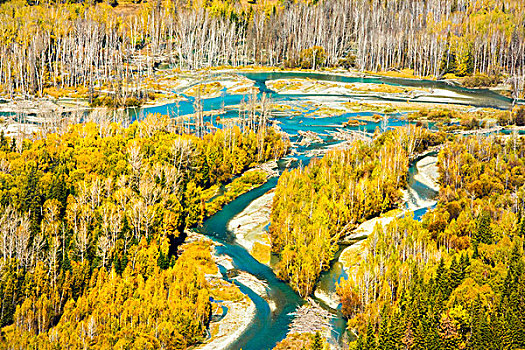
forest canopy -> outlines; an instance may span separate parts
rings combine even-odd
[[[315,159],[306,167],[283,173],[279,179],[273,202],[270,231],[273,251],[279,255],[280,261],[276,271],[279,277],[290,282],[291,286],[302,296],[310,295],[321,272],[328,267],[338,248],[337,243],[341,238],[359,223],[385,212],[399,204],[402,196],[401,189],[405,187],[410,157],[432,145],[442,141],[441,136],[433,134],[426,129],[412,125],[383,133],[369,144],[359,140],[349,144],[343,149],[337,149],[329,152],[321,159]]]
[[[350,319],[348,326],[359,333],[358,341],[353,344],[355,349],[517,349],[525,347],[525,293],[525,261],[524,256],[525,220],[524,216],[525,180],[523,176],[525,143],[523,138],[512,136],[459,137],[448,143],[439,154],[440,191],[438,205],[424,215],[421,223],[409,217],[395,220],[386,227],[378,227],[363,243],[360,256],[366,263],[353,268],[349,278],[339,286],[344,312]]]
[[[146,119],[126,127],[117,123],[83,123],[57,129],[56,133],[39,134],[32,140],[24,139],[20,141],[0,135],[0,322],[3,328],[0,347],[17,344],[21,347],[52,348],[67,346],[74,348],[118,346],[134,348],[185,348],[202,340],[208,325],[210,312],[209,289],[203,274],[217,272],[208,246],[192,245],[181,254],[177,251],[185,237],[185,229],[200,224],[204,218],[237,196],[266,181],[266,175],[256,170],[244,172],[260,163],[280,157],[287,151],[287,140],[272,128],[249,129],[232,126],[199,137],[174,132],[168,116],[149,115]],[[223,194],[217,194],[218,187],[242,173]]]

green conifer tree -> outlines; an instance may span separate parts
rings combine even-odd
[[[455,254],[452,259],[452,262],[450,268],[450,284],[451,290],[453,290],[458,286],[461,284],[463,277],[464,274],[462,268],[458,263]]]
[[[465,278],[467,271],[466,271],[470,263],[469,255],[466,253],[462,253],[461,256],[460,260],[461,272],[461,278],[462,280]]]
[[[364,350],[365,348],[365,344],[364,340],[365,336],[364,335],[360,335],[357,340],[355,348],[357,350]]]
[[[377,346],[376,343],[376,339],[372,323],[368,323],[366,335],[366,340],[364,345],[364,349],[367,350],[376,350]]]
[[[525,216],[522,216],[520,220],[519,219],[518,232],[518,236],[525,238]]]
[[[441,258],[436,273],[436,291],[438,298],[438,300],[443,301],[447,299],[450,292],[450,281],[449,274],[445,265],[443,257]]]
[[[477,220],[477,225],[475,239],[478,243],[483,243],[488,244],[492,243],[493,239],[493,235],[492,230],[490,225],[491,221],[490,214],[485,211],[481,214],[480,214]]]
[[[389,345],[390,345],[391,340],[390,329],[390,319],[389,315],[388,315],[383,312],[382,314],[381,321],[379,327],[378,336],[377,349],[380,350],[387,350],[391,349]]]
[[[401,316],[401,313],[395,310],[392,317],[391,317],[389,337],[388,341],[388,345],[390,350],[398,350],[404,348],[403,340],[405,333],[404,321]]]
[[[160,249],[159,253],[158,262],[157,260],[158,266],[162,269],[167,269],[169,266],[169,259]]]
[[[323,340],[319,331],[317,331],[314,336],[313,339],[311,347],[311,350],[322,350],[323,348]]]
[[[35,166],[30,166],[28,170],[28,174],[24,186],[24,191],[22,209],[29,212],[30,222],[30,231],[33,236],[37,235],[40,231],[41,216],[41,212],[42,200],[40,194],[39,181],[37,175],[37,170]]]
[[[0,146],[2,150],[7,151],[7,148],[8,144],[7,140],[5,136],[4,130],[2,130],[0,134]]]
[[[488,323],[487,316],[482,310],[480,306],[480,302],[478,298],[478,307],[475,307],[473,311],[471,311],[472,319],[471,329],[471,333],[468,344],[468,348],[474,350],[482,350],[489,349],[490,345],[491,331]]]
[[[525,263],[523,262],[521,250],[517,241],[515,243],[512,250],[511,255],[509,266],[503,287],[502,296],[503,301],[509,299],[511,294],[517,287],[519,279],[525,272]]]

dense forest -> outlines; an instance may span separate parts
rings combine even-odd
[[[401,189],[405,187],[410,156],[442,141],[444,136],[430,133],[427,129],[411,126],[386,132],[369,144],[360,140],[347,145],[345,149],[337,149],[327,153],[321,160],[315,159],[307,166],[283,173],[278,182],[273,203],[270,231],[273,251],[281,258],[276,272],[280,278],[290,281],[291,286],[302,296],[310,295],[321,271],[327,268],[338,248],[337,243],[342,236],[363,221],[391,209],[399,203],[402,196]]]
[[[274,108],[280,110],[275,116],[316,118],[323,109],[332,114],[327,102],[307,88],[275,106],[266,93],[258,94],[259,81],[209,82],[213,69],[232,68],[332,70],[359,77],[372,73],[415,78],[446,79],[470,88],[496,86],[514,99],[525,98],[525,0],[137,0],[79,1],[0,0],[0,103],[8,102],[1,120],[30,121],[37,130],[28,139],[5,124],[0,136],[0,348],[17,349],[154,349],[185,349],[214,338],[210,325],[215,294],[209,282],[218,269],[210,242],[186,240],[189,228],[195,227],[239,196],[268,181],[269,169],[261,164],[284,157],[291,145],[287,135],[268,124]],[[224,282],[240,271],[268,295],[253,300],[255,325],[289,327],[286,289],[273,293],[270,284],[287,282],[302,299],[311,296],[322,272],[329,268],[342,240],[360,224],[400,206],[411,162],[438,144],[439,193],[437,204],[418,221],[409,214],[395,217],[386,227],[378,226],[360,245],[356,263],[337,287],[344,317],[357,337],[349,346],[355,350],[434,349],[524,349],[525,341],[525,139],[516,134],[483,136],[478,129],[512,125],[513,131],[525,126],[525,106],[499,111],[459,106],[470,101],[455,89],[424,87],[422,93],[400,85],[391,105],[384,93],[398,88],[381,86],[358,97],[385,102],[385,108],[345,99],[343,105],[385,111],[379,118],[364,113],[343,123],[340,129],[381,124],[374,134],[338,132],[347,140],[305,165],[282,173],[273,194],[268,244],[279,260],[265,281],[237,266],[244,256],[227,256]],[[169,97],[168,113],[182,101],[192,103],[194,114],[173,117],[152,114],[131,124],[109,120],[109,111],[97,109],[90,114],[40,113],[33,98],[58,108],[100,107],[138,107],[157,96]],[[302,333],[286,338],[277,347],[299,346],[320,349],[328,346],[324,335]],[[447,111],[433,104],[407,114],[400,104],[422,101],[429,96],[454,105]],[[209,96],[229,91],[238,95],[226,102]],[[387,128],[389,115],[404,126]],[[61,97],[80,100],[53,104],[50,100]],[[30,116],[11,112],[29,105]],[[236,108],[240,118],[220,118]],[[318,121],[302,128],[329,128]],[[230,325],[244,335],[239,319]],[[394,101],[402,113],[391,114]],[[270,204],[258,208],[263,217]],[[459,133],[480,132],[470,138]]]
[[[95,96],[98,90],[110,90],[119,96],[141,98],[146,94],[148,80],[163,63],[183,69],[256,64],[260,65],[311,68],[338,66],[377,71],[412,69],[417,76],[441,77],[449,73],[460,76],[482,73],[481,78],[472,80],[469,84],[492,84],[500,81],[502,73],[513,87],[514,97],[523,96],[525,68],[525,4],[520,0],[443,0],[438,1],[416,0],[344,0],[263,2],[255,4],[226,1],[163,1],[119,4],[116,0],[105,3],[62,3],[15,0],[0,4],[0,88],[7,95],[45,95],[54,89],[73,88],[79,96]]]
[[[221,205],[265,180],[258,171],[250,171],[233,181],[223,195],[214,196],[218,186],[259,163],[282,156],[286,150],[286,140],[272,128],[258,128],[257,132],[233,126],[198,137],[172,132],[172,124],[167,116],[150,115],[145,120],[126,127],[116,123],[96,124],[92,122],[71,125],[35,139],[19,141],[0,135],[0,323],[3,328],[0,346],[14,348],[104,348],[116,346],[126,348],[184,348],[201,340],[209,322],[210,304],[204,273],[209,273],[209,264],[216,270],[207,246],[192,246],[179,255],[177,249],[185,236],[184,229],[196,225]]]
[[[355,349],[517,349],[525,347],[525,262],[524,255],[525,221],[524,204],[525,164],[524,160],[525,144],[523,138],[503,136],[456,138],[439,153],[440,188],[438,206],[424,215],[421,223],[409,217],[395,220],[386,227],[377,227],[364,243],[362,257],[366,262],[359,265],[339,287],[344,313],[350,318],[349,327],[359,332],[358,341],[353,344]]]

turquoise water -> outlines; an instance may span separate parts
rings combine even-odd
[[[479,107],[508,108],[512,107],[512,99],[503,96],[487,89],[468,89],[438,81],[394,78],[384,77],[371,77],[361,78],[323,73],[297,72],[264,72],[244,73],[238,73],[253,81],[255,86],[259,88],[260,93],[267,93],[275,102],[286,101],[300,101],[306,98],[312,99],[316,97],[330,97],[348,100],[350,98],[361,99],[365,101],[371,98],[389,101],[406,101],[406,98],[386,98],[379,95],[368,97],[358,94],[280,94],[269,89],[266,85],[266,81],[281,79],[303,78],[344,83],[369,83],[422,88],[439,89],[458,94],[454,99],[455,103]],[[184,95],[187,101],[181,101],[178,105],[174,104],[143,108],[141,112],[148,113],[174,114],[183,115],[194,113],[194,105],[195,100],[193,97]],[[247,95],[229,94],[224,90],[221,96],[202,100],[203,111],[211,111],[238,104],[249,99]],[[425,97],[414,97],[411,102],[425,102]],[[436,102],[440,98],[444,98],[448,96],[435,96],[431,102]],[[211,78],[220,77],[220,72],[211,76]]]
[[[378,113],[348,113],[338,116],[322,118],[317,115],[315,106],[304,105],[306,101],[314,101],[319,98],[336,102],[381,100],[386,101],[406,101],[406,98],[386,97],[382,95],[344,94],[298,94],[277,93],[268,88],[266,81],[278,79],[305,78],[327,81],[347,83],[369,83],[445,90],[441,96],[415,96],[409,101],[423,103],[443,102],[448,103],[452,100],[456,103],[478,107],[489,107],[507,109],[512,106],[512,100],[488,90],[471,90],[435,81],[403,79],[383,77],[373,77],[359,78],[324,73],[296,72],[256,72],[254,73],[239,73],[254,81],[260,92],[258,98],[264,92],[277,104],[286,104],[291,106],[291,113],[283,113],[271,119],[284,131],[290,135],[293,142],[299,139],[299,131],[311,131],[317,133],[324,142],[304,146],[294,145],[294,160],[289,164],[293,168],[300,164],[307,165],[312,157],[309,152],[338,143],[330,134],[341,128],[342,123],[353,117],[370,116]],[[266,283],[269,290],[269,296],[275,305],[275,310],[271,310],[267,301],[239,282],[234,281],[240,288],[256,305],[256,318],[238,340],[228,348],[233,349],[258,350],[270,349],[285,337],[293,317],[290,313],[305,302],[287,284],[277,279],[270,268],[258,262],[243,248],[236,243],[232,233],[228,231],[227,224],[234,216],[242,211],[252,201],[276,186],[277,178],[273,178],[267,183],[241,196],[226,206],[214,216],[208,219],[199,230],[222,245],[217,248],[218,253],[227,255],[231,258],[236,269],[248,272]],[[228,94],[225,89],[221,96],[202,100],[203,111],[215,111],[225,108],[226,112],[220,118],[236,118],[240,113],[232,107],[249,100],[249,96]],[[183,95],[187,100],[175,104],[128,110],[131,120],[150,113],[168,114],[175,116],[195,113],[194,97]],[[347,277],[339,263],[335,262],[330,269],[321,276],[319,286],[329,291],[334,291],[339,280]],[[414,179],[414,167],[410,167],[409,184],[421,198],[430,198],[436,193]],[[344,332],[346,322],[338,310],[331,310],[335,316],[333,320],[332,341],[338,341]],[[344,128],[348,130],[360,130],[371,134],[381,127],[381,122],[367,121],[365,125]],[[391,114],[386,127],[402,126],[408,123],[400,114]],[[420,218],[428,208],[422,208],[414,213],[416,219]],[[22,121],[29,122],[24,114],[17,116]],[[210,115],[205,121],[214,123],[215,117]],[[0,116],[16,116],[12,113],[0,113]],[[223,73],[216,73],[208,79],[213,79]],[[450,97],[448,93],[454,93],[454,98]],[[326,309],[330,308],[321,303]],[[223,315],[227,310],[223,308]]]
[[[409,169],[408,180],[407,182],[409,187],[417,193],[419,201],[427,202],[435,200],[438,194],[438,192],[432,188],[431,188],[415,179],[415,176],[418,172],[414,162]],[[434,208],[435,204],[426,207],[420,208],[413,211],[414,219],[420,221],[422,217],[430,208]],[[437,154],[431,154],[435,156]]]
[[[286,336],[290,324],[293,319],[292,313],[297,307],[305,302],[288,285],[277,278],[271,268],[258,262],[242,247],[235,242],[235,238],[227,228],[228,222],[236,215],[246,208],[251,202],[276,186],[277,178],[272,178],[269,182],[241,196],[226,206],[214,216],[205,221],[199,231],[221,244],[217,249],[217,254],[224,254],[230,257],[236,269],[250,273],[267,284],[269,297],[275,305],[275,310],[271,310],[268,302],[242,283],[233,280],[240,288],[256,305],[256,316],[249,326],[229,349],[260,350],[270,349]],[[316,107],[305,105],[304,101],[315,101],[316,97],[330,98],[334,101],[344,102],[351,98],[364,98],[357,95],[303,95],[279,94],[267,88],[266,81],[274,79],[304,78],[351,83],[358,82],[441,89],[460,94],[454,101],[478,107],[510,108],[511,100],[487,90],[470,90],[448,85],[442,82],[385,78],[353,78],[321,73],[267,72],[263,73],[241,73],[247,78],[253,80],[260,91],[259,98],[263,91],[277,104],[283,103],[291,106],[291,113],[284,112],[272,118],[282,130],[289,134],[292,141],[296,141],[300,138],[299,131],[311,131],[317,133],[324,142],[301,146],[294,144],[294,152],[291,167],[308,164],[312,156],[308,153],[338,142],[330,134],[343,127],[340,125],[351,117],[368,116],[378,113],[346,113],[340,116],[321,118],[316,115]],[[201,100],[204,111],[212,111],[226,108],[226,112],[220,118],[234,118],[239,116],[239,112],[229,107],[248,100],[248,96],[227,94],[225,90],[220,97]],[[176,104],[144,108],[137,112],[129,112],[134,119],[149,113],[170,114],[174,116],[194,113],[194,99],[190,96],[185,96],[187,100]],[[336,262],[331,269],[321,276],[320,285],[324,290],[334,291],[338,282],[346,276],[340,264]],[[333,312],[331,342],[340,340],[346,328],[346,321],[338,310],[333,310],[319,301],[322,306]],[[415,171],[412,166],[409,175],[409,183],[418,193],[420,197],[428,198],[435,195],[434,191],[413,179]],[[380,122],[368,121],[365,125],[345,128],[372,133],[381,127]],[[402,126],[409,123],[399,114],[389,116],[387,127]],[[427,208],[415,212],[416,218],[420,218]],[[213,122],[215,117],[209,117],[208,121]],[[228,279],[223,268],[224,279]],[[411,100],[418,102],[418,98]]]
[[[319,289],[326,294],[331,294],[336,292],[337,286],[343,279],[347,279],[348,276],[344,269],[342,264],[338,261],[340,253],[348,246],[344,244],[339,250],[335,257],[330,269],[321,274],[317,287]],[[407,183],[409,188],[413,189],[417,194],[418,196],[417,201],[425,203],[436,199],[438,192],[417,180],[415,176],[418,172],[415,161],[409,168]],[[333,337],[335,338],[339,336],[339,329],[344,329],[344,323],[340,326],[342,316],[340,312],[341,304],[339,304],[334,312],[338,317],[333,320]],[[435,204],[425,207],[423,207],[413,211],[414,219],[420,221],[422,217],[430,208],[434,208]]]
[[[275,309],[272,314],[268,302],[238,281],[234,281],[247,296],[256,304],[256,318],[249,326],[241,338],[231,345],[229,349],[269,349],[285,337],[292,318],[291,313],[304,302],[292,289],[289,285],[277,279],[271,268],[257,261],[242,247],[236,244],[233,235],[227,229],[228,222],[236,215],[246,208],[252,201],[265,193],[276,185],[278,179],[274,177],[265,184],[239,197],[227,205],[215,215],[208,219],[198,230],[222,244],[216,248],[218,254],[225,254],[231,258],[235,268],[249,273],[268,284],[270,299],[275,302]],[[225,271],[222,271],[225,277]]]

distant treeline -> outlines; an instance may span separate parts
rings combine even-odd
[[[237,66],[252,64],[312,68],[336,65],[374,71],[413,69],[416,75],[440,77],[448,73],[463,76],[480,73],[493,77],[503,74],[508,76],[516,97],[523,94],[525,61],[525,3],[517,0],[444,0],[440,1],[418,0],[328,0],[317,2],[242,4],[226,1],[201,2],[165,1],[120,5],[115,0],[108,4],[38,4],[15,1],[0,4],[0,89],[7,93],[44,94],[46,88],[76,87],[81,86],[90,94],[95,87],[109,88],[121,94],[137,94],[137,85],[164,63],[183,69],[192,69],[225,65]],[[497,80],[489,78],[490,85]]]

